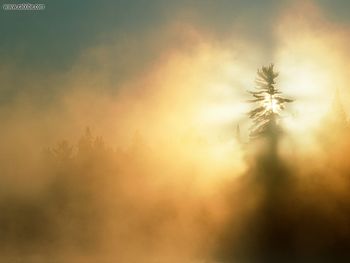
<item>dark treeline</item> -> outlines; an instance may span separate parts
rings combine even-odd
[[[139,133],[135,134],[128,148],[122,149],[113,149],[107,145],[101,137],[92,135],[88,128],[76,144],[64,140],[43,151],[37,165],[19,173],[23,176],[33,177],[27,184],[39,184],[35,189],[27,190],[21,181],[12,182],[12,186],[2,192],[0,198],[0,262],[47,262],[50,258],[57,262],[143,262],[152,262],[156,260],[174,262],[182,258],[192,258],[197,246],[208,247],[211,241],[208,237],[210,230],[211,215],[204,200],[200,200],[193,187],[193,179],[196,172],[192,166],[177,165],[170,167],[159,158],[156,158]],[[17,168],[7,171],[7,177],[14,176]],[[185,180],[178,181],[182,175],[186,175]]]
[[[263,146],[260,152],[247,150],[248,169],[243,176],[233,180],[220,193],[226,200],[228,218],[214,226],[212,211],[223,202],[198,196],[193,182],[196,172],[192,166],[174,165],[176,169],[156,158],[140,135],[136,135],[130,146],[123,150],[114,150],[105,143],[102,138],[94,136],[87,130],[77,143],[62,142],[42,152],[41,165],[27,172],[30,177],[39,174],[48,179],[38,189],[24,193],[18,193],[16,185],[1,192],[0,237],[2,262],[12,262],[14,255],[26,262],[47,262],[47,255],[66,263],[70,257],[75,262],[80,262],[73,255],[85,255],[81,262],[93,262],[101,253],[108,258],[105,262],[141,260],[140,262],[151,262],[156,259],[165,262],[176,262],[185,258],[212,258],[211,248],[215,250],[214,257],[221,262],[348,262],[350,247],[350,196],[348,190],[350,186],[350,166],[346,157],[350,144],[347,125],[333,137],[319,132],[318,141],[325,154],[303,160],[296,156],[275,155],[273,159]],[[42,261],[35,257],[29,260],[34,255],[46,255]],[[172,180],[161,180],[162,175],[167,177],[170,172]],[[63,260],[57,259],[66,256]]]
[[[78,249],[95,248],[97,243],[102,223],[102,214],[100,210],[105,207],[104,203],[108,201],[106,193],[110,190],[109,184],[118,185],[116,173],[118,173],[118,164],[114,160],[126,161],[128,153],[117,153],[108,148],[104,143],[102,138],[92,136],[88,128],[85,133],[80,139],[76,147],[64,140],[60,142],[54,147],[46,149],[42,154],[42,165],[34,170],[27,170],[27,175],[32,177],[34,173],[44,174],[48,180],[41,189],[29,194],[19,194],[10,190],[2,194],[0,202],[1,212],[0,216],[1,248],[3,252],[13,249],[23,252],[30,252],[44,246],[46,251],[49,247],[72,246]],[[104,196],[103,199],[99,197],[102,192]],[[97,221],[99,230],[97,231]]]
[[[245,170],[241,173],[238,165],[223,169],[209,169],[216,166],[207,158],[190,159],[195,155],[200,155],[205,142],[192,137],[171,149],[165,147],[175,145],[173,141],[167,145],[151,145],[137,132],[128,147],[114,149],[100,137],[93,135],[88,128],[77,142],[62,141],[43,151],[39,157],[31,158],[30,154],[39,150],[26,151],[17,145],[19,155],[2,155],[0,159],[0,170],[3,181],[0,194],[0,262],[119,262],[123,263],[136,262],[149,263],[154,262],[175,263],[182,262],[255,263],[266,262],[307,263],[350,262],[350,165],[348,158],[350,151],[350,126],[340,102],[337,98],[328,117],[324,118],[322,127],[313,133],[313,142],[305,146],[294,141],[292,136],[280,129],[272,107],[268,113],[263,109],[253,110],[253,140],[234,150],[243,152]],[[254,94],[260,103],[266,99],[257,90]],[[273,93],[269,99],[271,104],[277,91],[271,89]],[[218,173],[229,173],[229,179],[223,180],[224,176]],[[284,97],[277,97],[283,102],[292,102]],[[264,70],[274,76],[271,67]],[[239,155],[232,155],[232,160]]]

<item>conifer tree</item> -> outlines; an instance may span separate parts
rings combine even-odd
[[[285,103],[289,103],[294,100],[285,98],[281,94],[283,93],[275,86],[276,82],[276,78],[280,75],[274,71],[274,65],[270,64],[269,66],[264,66],[257,71],[256,86],[255,90],[251,91],[247,91],[255,98],[248,101],[249,102],[258,104],[256,108],[252,109],[248,114],[252,120],[253,124],[250,130],[250,137],[253,138],[259,137],[265,134],[270,133],[274,133],[278,131],[278,124],[277,122],[280,116],[280,114],[285,108]]]

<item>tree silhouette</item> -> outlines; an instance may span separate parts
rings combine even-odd
[[[62,141],[58,143],[56,147],[52,149],[52,153],[56,159],[61,161],[65,161],[69,160],[72,156],[73,152],[73,148],[69,143],[67,140],[62,140]]]
[[[275,80],[279,74],[273,70],[275,65],[271,64],[266,67],[264,66],[257,71],[256,86],[255,91],[247,91],[255,98],[248,101],[248,102],[253,103],[258,103],[258,106],[252,110],[248,113],[249,117],[253,120],[253,124],[250,130],[250,137],[254,138],[259,137],[265,134],[270,133],[274,133],[278,131],[277,126],[278,117],[280,116],[281,111],[285,109],[285,104],[294,101],[281,96],[281,91],[274,85],[276,84]]]

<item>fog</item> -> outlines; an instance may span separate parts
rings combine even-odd
[[[274,44],[268,52],[259,44],[227,26],[224,39],[214,34],[202,24],[186,19],[181,22],[175,19],[156,29],[134,38],[111,37],[112,41],[96,44],[85,49],[66,71],[42,73],[16,67],[16,61],[2,61],[0,78],[3,94],[13,93],[0,107],[0,190],[0,262],[165,262],[210,262],[339,262],[349,258],[350,235],[349,222],[350,197],[348,191],[350,169],[347,156],[350,144],[347,100],[350,95],[348,55],[349,28],[329,20],[321,8],[314,4],[298,2],[280,10],[272,29]],[[250,141],[248,135],[250,120],[246,114],[250,107],[246,102],[249,97],[246,90],[253,88],[257,68],[272,61],[280,73],[278,84],[283,92],[295,100],[282,116],[283,135],[279,140],[279,148],[273,154],[268,151],[269,145],[264,139]],[[145,48],[157,54],[147,56]]]

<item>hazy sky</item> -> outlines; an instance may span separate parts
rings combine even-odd
[[[166,139],[177,130],[179,134],[186,134],[188,130],[212,133],[211,138],[219,138],[224,130],[230,135],[237,124],[248,126],[247,119],[246,90],[253,88],[256,71],[260,66],[274,62],[281,74],[278,81],[286,94],[296,99],[289,112],[293,129],[308,128],[310,123],[317,125],[327,111],[336,86],[341,90],[343,100],[350,97],[348,81],[348,46],[350,20],[347,15],[350,5],[348,1],[311,0],[307,1],[282,1],[186,0],[168,1],[164,0],[74,1],[38,1],[47,7],[41,11],[0,11],[0,119],[4,141],[9,137],[18,142],[20,137],[31,140],[36,136],[36,144],[49,145],[55,140],[80,134],[87,125],[95,128],[97,133],[113,141],[126,141],[118,139],[123,135],[131,137],[137,129],[152,136],[162,134]],[[0,0],[2,4],[15,1]]]
[[[6,103],[18,90],[29,89],[32,85],[24,85],[18,77],[18,73],[24,76],[33,74],[37,76],[53,73],[62,74],[71,69],[77,59],[89,48],[114,41],[121,42],[127,47],[130,39],[140,44],[131,52],[123,52],[115,58],[115,67],[116,82],[147,67],[161,54],[161,50],[170,46],[177,46],[176,36],[172,38],[167,37],[162,29],[173,23],[185,23],[200,29],[219,41],[224,41],[234,32],[260,46],[268,55],[274,44],[274,37],[271,32],[271,27],[275,23],[280,11],[288,7],[290,3],[296,1],[282,1],[270,0],[262,1],[212,0],[192,1],[179,0],[175,1],[163,0],[131,0],[104,1],[81,0],[40,1],[36,2],[46,4],[46,9],[42,11],[7,11],[1,10],[0,21],[0,57],[1,65],[0,72],[7,71],[11,68],[15,69],[16,77],[10,76],[6,87],[0,87],[1,97],[0,103]],[[315,1],[323,10],[329,18],[340,23],[350,23],[348,13],[350,2],[345,0],[328,1],[324,0]],[[54,89],[54,85],[38,80],[36,87],[43,85],[46,92]],[[123,67],[120,57],[130,60],[135,60],[134,67]],[[1,4],[15,1],[2,0]]]

